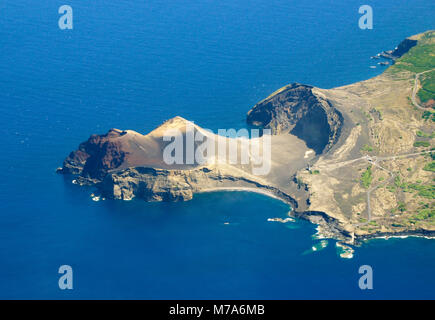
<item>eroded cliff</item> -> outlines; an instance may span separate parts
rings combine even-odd
[[[336,109],[325,99],[316,95],[313,91],[311,86],[295,83],[285,87],[274,93],[264,100],[255,105],[247,114],[247,120],[249,124],[266,128],[271,129],[274,134],[290,133],[305,141],[308,147],[314,149],[318,155],[329,149],[337,140],[340,135],[343,119],[341,113]]]

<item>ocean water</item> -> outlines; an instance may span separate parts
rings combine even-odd
[[[394,48],[403,38],[435,27],[433,1],[369,1],[374,10],[374,30],[358,29],[360,1],[201,0],[197,1],[165,0],[131,1],[53,1],[7,0],[0,2],[0,185],[0,298],[45,299],[109,298],[134,299],[177,299],[234,298],[259,299],[315,298],[435,298],[435,241],[418,238],[373,240],[356,249],[354,259],[339,259],[332,239],[325,249],[315,252],[309,250],[320,242],[312,238],[316,227],[304,221],[283,224],[266,220],[286,216],[290,208],[276,199],[245,192],[221,192],[197,195],[192,201],[183,203],[147,203],[138,201],[91,201],[92,188],[79,187],[71,183],[72,178],[54,173],[66,155],[93,133],[103,133],[113,127],[146,133],[168,118],[179,115],[210,129],[245,127],[245,113],[258,101],[285,84],[299,82],[329,88],[367,79],[382,72],[382,68],[371,69],[369,57],[383,50]],[[74,9],[74,30],[58,29],[58,7],[67,3]],[[58,267],[71,264],[74,272],[74,290],[58,289]],[[358,267],[371,264],[374,274],[374,290],[359,290]]]

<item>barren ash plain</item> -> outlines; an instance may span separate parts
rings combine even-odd
[[[149,201],[177,201],[190,200],[195,193],[219,190],[247,190],[264,193],[289,203],[293,209],[288,215],[306,219],[319,226],[319,237],[338,239],[343,244],[357,245],[369,238],[397,236],[416,236],[435,237],[435,210],[434,206],[435,188],[435,152],[433,148],[435,131],[435,31],[428,31],[403,40],[395,50],[384,52],[381,56],[391,58],[392,64],[383,74],[368,80],[328,90],[295,83],[281,88],[254,106],[247,114],[247,124],[271,130],[271,171],[263,176],[252,174],[251,165],[234,165],[217,161],[199,164],[169,166],[163,160],[163,151],[169,142],[163,141],[163,134],[169,129],[177,129],[185,137],[188,125],[217,143],[219,137],[178,116],[167,121],[146,136],[130,130],[113,129],[103,135],[93,135],[66,158],[59,173],[76,175],[75,182],[80,184],[95,185],[102,198],[129,200],[139,198]],[[237,144],[239,151],[243,144],[239,138]],[[258,144],[259,137],[248,142]]]

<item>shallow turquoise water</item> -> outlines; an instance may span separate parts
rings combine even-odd
[[[74,10],[74,31],[60,31],[57,27],[58,1],[7,1],[0,2],[0,147],[3,152],[0,158],[0,298],[278,298],[434,298],[435,241],[414,238],[371,241],[357,249],[353,260],[343,260],[337,256],[334,241],[321,251],[305,254],[318,241],[312,239],[316,227],[304,221],[287,224],[268,222],[268,218],[285,217],[289,208],[280,202],[257,194],[226,192],[198,195],[192,201],[184,203],[157,203],[104,201],[94,203],[89,196],[92,190],[71,185],[72,178],[55,175],[54,170],[68,153],[92,133],[102,133],[113,127],[133,129],[145,133],[172,116],[180,115],[211,129],[245,126],[245,114],[253,104],[285,84],[296,81],[327,88],[363,80],[380,73],[381,69],[371,69],[369,57],[382,50],[392,48],[405,37],[433,28],[434,3],[427,1],[387,1],[374,5],[375,29],[362,32],[357,26],[359,1],[261,1],[146,1],[143,5],[133,1],[118,3],[106,1],[68,1]],[[374,272],[374,291],[361,291],[358,287],[358,267],[363,264],[372,265]],[[74,291],[58,290],[58,266],[70,264],[74,271]]]

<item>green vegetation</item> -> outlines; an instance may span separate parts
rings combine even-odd
[[[423,169],[423,170],[433,172],[435,172],[435,161],[431,161],[430,163],[426,164],[424,168]]]
[[[371,171],[372,166],[370,165],[362,175],[361,180],[361,184],[362,182],[363,187],[367,189],[370,186],[373,179],[372,170]]]
[[[420,82],[422,87],[417,93],[420,100],[420,101],[424,103],[432,99],[435,99],[435,71],[433,71],[423,75],[424,77]]]
[[[361,152],[362,151],[370,152],[373,151],[373,147],[369,146],[371,145],[366,144],[361,148]]]
[[[415,191],[417,191],[417,195],[428,199],[435,199],[435,186],[434,184],[428,185],[421,184],[421,182],[413,183],[408,183],[404,181],[401,180],[399,176],[396,176],[394,183],[395,187],[394,190],[396,190],[396,188],[400,188],[403,192],[407,192],[411,193]],[[394,191],[389,190],[392,192]]]
[[[396,176],[394,180],[394,183],[395,187],[400,188],[404,185],[402,183],[400,177],[401,176]]]
[[[396,187],[394,186],[387,186],[386,188],[389,192],[394,193],[396,192]]]
[[[426,219],[430,217],[434,217],[435,215],[435,209],[433,208],[431,209],[427,208],[429,209],[424,209],[420,210],[417,216],[415,217],[419,220],[421,220]]]
[[[398,205],[397,209],[401,212],[402,212],[402,213],[406,211],[406,206],[404,202],[399,202]]]
[[[433,221],[435,218],[435,208],[429,208],[429,205],[424,206],[426,207],[420,209],[417,214],[416,214],[409,218],[410,223],[414,223],[420,221],[427,220],[429,219]]]
[[[425,103],[431,100],[434,100],[435,98],[435,92],[428,92],[428,91],[421,88],[417,93],[417,95],[419,99],[422,103]]]
[[[428,138],[434,138],[435,136],[435,132],[433,132],[430,134],[424,132],[420,130],[419,129],[416,133],[417,137]]]
[[[435,37],[435,31],[430,31],[423,35],[419,41],[418,45],[410,49],[408,53],[407,53],[397,60],[395,64],[390,68],[392,72],[404,71],[404,70],[413,72],[417,73],[421,72],[435,68],[435,55],[433,54],[435,51],[435,43],[433,40]]]
[[[435,69],[435,31],[430,31],[421,36],[422,37],[418,40],[418,44],[412,48],[405,54],[401,58],[397,59],[395,64],[388,69],[389,72],[394,73],[405,71],[410,71],[414,73],[419,73],[433,69]],[[425,103],[435,98],[435,70],[421,75],[420,79],[421,87],[417,94],[421,102]],[[425,114],[424,119],[432,118],[435,122],[435,116],[429,114]]]
[[[318,170],[312,170],[314,171],[310,170],[309,172],[310,174],[314,174],[315,175],[320,174],[320,171]]]
[[[429,147],[430,145],[430,143],[426,141],[417,141],[414,143],[414,147]]]
[[[426,120],[430,120],[429,119],[433,121],[434,123],[435,121],[435,113],[431,111],[424,111],[422,117],[422,119]]]
[[[419,196],[430,199],[435,199],[435,185],[430,185],[412,184],[408,184],[407,187],[408,189],[415,190],[417,191]]]

